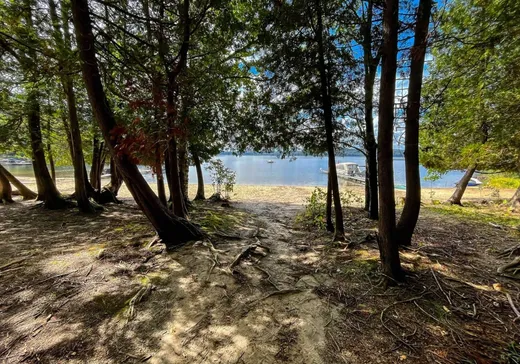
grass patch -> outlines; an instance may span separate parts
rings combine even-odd
[[[234,227],[239,224],[242,223],[243,217],[239,215],[232,214],[228,211],[221,212],[219,211],[205,211],[205,215],[200,218],[199,222],[205,232],[223,231],[228,231],[233,230]]]
[[[491,223],[515,228],[520,226],[520,219],[519,215],[512,212],[508,207],[502,206],[493,206],[485,205],[481,206],[477,205],[463,207],[456,205],[430,205],[423,208],[443,215],[452,216],[463,219],[478,222],[487,223],[485,224]]]

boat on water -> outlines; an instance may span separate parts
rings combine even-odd
[[[297,158],[296,156],[292,156],[291,158],[290,156],[289,162],[295,161]]]
[[[363,184],[365,183],[365,174],[357,163],[349,162],[344,162],[336,164],[336,169],[338,177],[352,182]],[[319,169],[321,172],[328,174],[328,170]]]
[[[468,186],[471,187],[479,186],[483,184],[481,181],[476,178],[471,178],[469,182],[468,181]]]
[[[273,160],[269,160],[268,159],[267,163],[271,164],[275,162]]]

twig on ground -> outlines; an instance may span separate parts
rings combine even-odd
[[[129,321],[135,317],[136,313],[135,309],[135,305],[139,303],[144,297],[150,293],[152,289],[152,285],[151,284],[147,284],[147,285],[140,288],[139,290],[132,298],[129,302],[128,315],[128,321]]]
[[[0,271],[4,270],[4,269],[16,264],[18,264],[26,260],[27,260],[28,257],[23,257],[25,258],[18,259],[1,266],[0,267]]]
[[[271,275],[268,271],[257,265],[254,265],[255,268],[261,271],[267,275],[267,280],[273,287],[279,291],[280,291],[280,289],[271,279]]]
[[[441,292],[443,293],[447,300],[450,305],[453,306],[453,304],[449,296],[444,290],[441,285],[433,269],[434,268],[430,268],[430,269],[435,280]]]

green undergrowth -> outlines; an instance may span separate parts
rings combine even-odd
[[[438,213],[442,215],[451,216],[467,220],[489,224],[489,223],[516,228],[520,226],[520,218],[518,214],[513,212],[505,205],[501,206],[479,205],[473,205],[467,204],[463,207],[456,205],[449,205],[443,204],[441,205],[431,205],[425,206],[425,209]]]
[[[498,189],[517,189],[520,185],[520,176],[515,174],[509,173],[505,173],[503,174],[491,175],[485,178],[484,182],[485,186],[486,186]]]
[[[242,224],[245,218],[244,213],[228,210],[230,209],[222,210],[209,210],[205,209],[197,212],[197,222],[201,225],[203,230],[207,232],[224,231],[231,231],[238,225]]]

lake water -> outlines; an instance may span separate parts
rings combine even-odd
[[[327,175],[319,171],[327,169],[327,157],[298,156],[296,160],[280,159],[273,155],[247,155],[238,157],[231,155],[220,155],[216,157],[222,160],[225,166],[236,172],[236,184],[259,185],[284,185],[307,186],[327,186]],[[421,175],[424,187],[454,187],[455,183],[459,181],[464,173],[460,171],[452,171],[446,174],[440,179],[436,181],[428,181],[424,180],[427,170],[421,166]],[[405,185],[405,169],[404,158],[394,157],[394,165],[395,183],[399,185]],[[17,176],[33,176],[32,165],[18,166],[6,165],[5,167]],[[344,162],[353,162],[362,166],[366,165],[364,157],[359,156],[337,157],[337,163]],[[57,171],[57,178],[73,178],[72,167],[60,167]],[[194,167],[190,167],[189,179],[191,183],[196,183],[196,172]],[[210,175],[203,164],[205,183],[211,183]],[[145,172],[144,177],[149,181],[155,181],[154,175]],[[272,159],[275,163],[266,163]],[[144,173],[145,167],[140,168]]]

